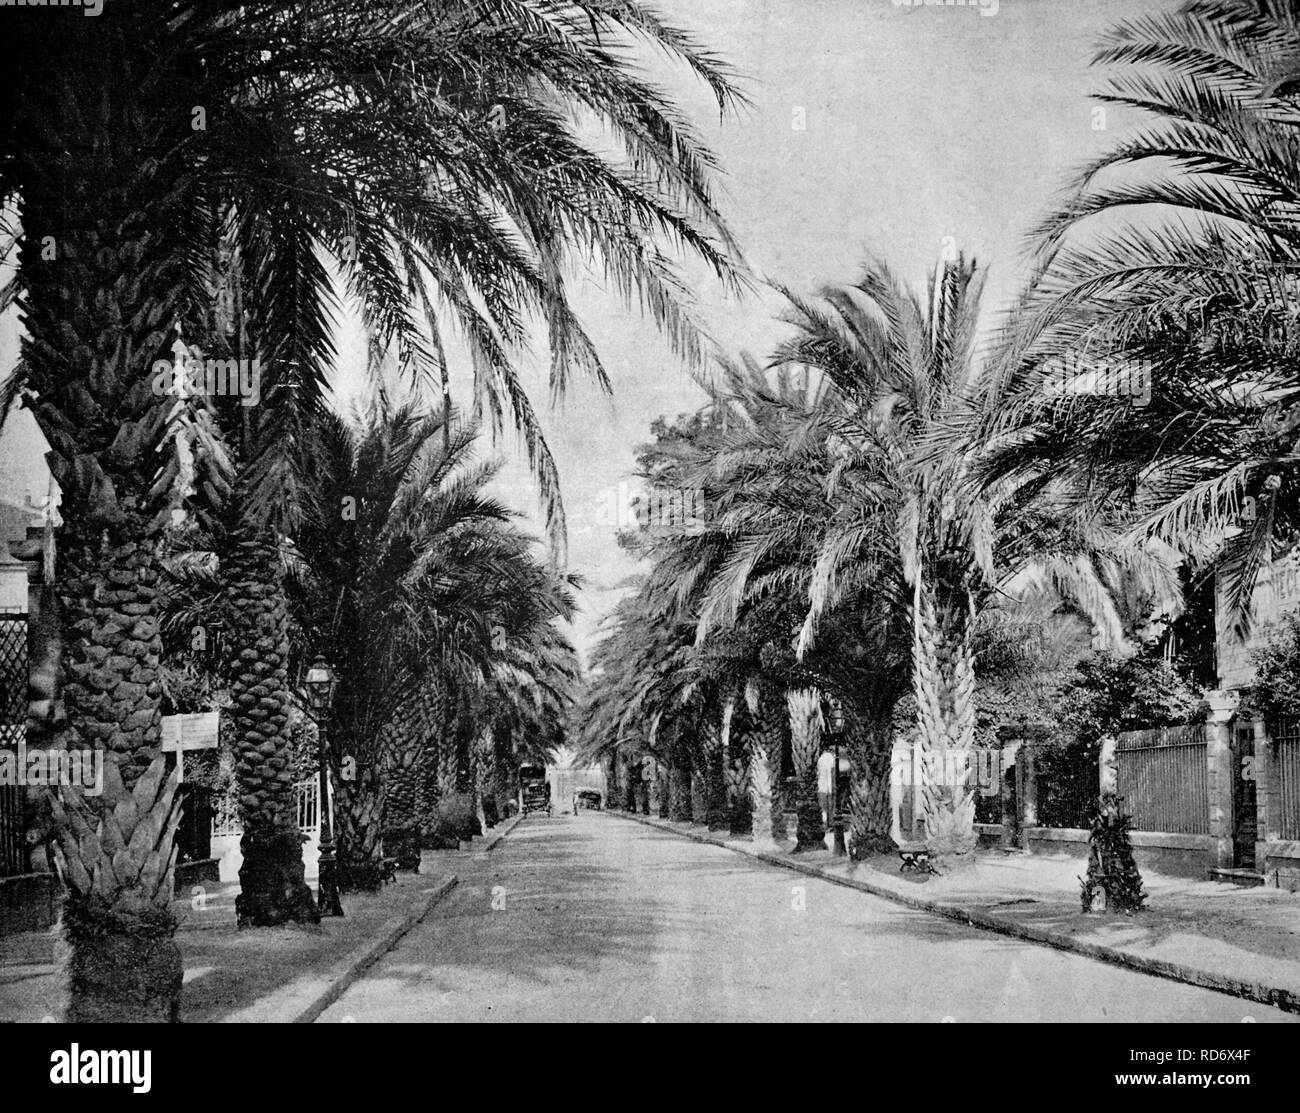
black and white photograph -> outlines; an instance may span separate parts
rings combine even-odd
[[[261,1025],[316,1024],[301,1067],[319,1079],[338,1046],[398,1070],[410,1053],[333,1024],[874,1024],[877,1054],[926,1069],[924,1024],[1013,1025],[1055,1052],[1054,1082],[1101,1094],[1241,1090],[1287,1069],[1262,1025],[1300,1020],[1300,0],[0,0],[0,1023],[45,1026],[29,1083],[164,1094],[163,1070],[186,1090],[269,1042]]]

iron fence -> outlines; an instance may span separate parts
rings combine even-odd
[[[1284,840],[1300,840],[1300,720],[1286,720],[1278,724],[1271,737],[1275,745],[1274,758],[1276,764],[1278,793],[1276,799],[1278,814],[1276,818],[1276,828]]]
[[[28,699],[28,627],[26,614],[0,614],[0,747],[15,748],[24,736]],[[28,858],[25,834],[25,788],[18,784],[0,785],[0,877],[14,876],[27,872]]]
[[[1209,834],[1208,777],[1204,723],[1191,725],[1124,732],[1118,735],[1116,748],[1117,792],[1123,799],[1123,809],[1132,816],[1134,830],[1180,834]]]

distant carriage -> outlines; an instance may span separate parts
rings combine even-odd
[[[532,763],[520,764],[519,771],[520,793],[520,806],[522,814],[543,811],[550,817],[553,813],[551,789],[544,766]]]

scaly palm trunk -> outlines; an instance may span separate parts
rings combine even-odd
[[[174,216],[168,209],[173,167],[167,156],[181,137],[181,114],[166,104],[165,62],[119,22],[104,19],[93,28],[66,25],[46,83],[11,102],[7,128],[45,140],[5,166],[6,183],[21,193],[23,235],[18,243],[24,330],[22,354],[32,395],[31,408],[51,448],[46,458],[63,494],[56,587],[62,626],[62,695],[68,723],[56,743],[69,749],[103,751],[103,793],[51,805],[67,889],[61,927],[69,947],[70,1021],[164,1021],[177,1018],[182,967],[170,910],[174,823],[172,781],[162,778],[160,751],[159,618],[160,522],[148,500],[163,402],[149,388],[153,361],[167,358],[183,283]]]
[[[754,842],[769,846],[785,837],[785,823],[780,780],[786,711],[766,695],[754,689],[747,696],[750,727],[748,738],[749,770],[748,781],[750,791]]]
[[[175,834],[180,818],[176,772],[167,773],[161,753],[129,790],[120,774],[131,762],[111,751],[105,755],[103,793],[87,798],[79,790],[65,785],[51,804],[59,862],[69,891],[62,910],[61,929],[70,946],[68,1022],[76,1023],[131,1023],[177,1021],[183,980],[182,958],[173,938],[177,924],[170,908],[174,882]]]
[[[486,833],[489,826],[485,801],[495,776],[495,740],[493,728],[489,723],[480,727],[473,740],[471,751],[471,780],[473,796],[474,810],[482,832]]]
[[[820,751],[821,726],[820,693],[815,689],[791,689],[787,694],[792,750],[798,783],[796,845],[796,851],[822,847],[825,833],[817,797],[817,763]]]
[[[975,731],[975,678],[969,598],[964,613],[940,614],[933,591],[918,574],[914,592],[913,623],[913,682],[921,756],[922,799],[927,835],[927,845],[933,855],[950,859],[971,854],[977,842],[973,827],[975,798],[969,789],[969,771]]]
[[[446,723],[437,740],[437,786],[440,800],[446,800],[457,794],[460,789],[459,778],[459,750],[457,733],[452,723]]]
[[[692,766],[687,742],[680,735],[671,742],[668,776],[668,794],[669,818],[676,821],[691,821],[693,817],[692,786]]]
[[[701,724],[701,746],[703,759],[704,819],[710,830],[722,830],[728,827],[726,768],[722,734],[723,724],[706,717]]]
[[[382,767],[384,790],[383,844],[386,853],[397,859],[397,868],[419,872],[420,855],[417,806],[420,756],[423,750],[419,727],[420,714],[415,696],[402,701],[397,714],[384,731],[384,753]]]
[[[866,860],[873,852],[892,851],[894,846],[891,834],[893,820],[890,795],[891,751],[888,722],[880,723],[856,724],[849,732],[848,747],[851,769],[850,810],[850,856],[855,860]]]
[[[357,763],[353,780],[337,778],[338,790],[335,819],[339,886],[342,891],[374,892],[382,888],[383,866],[382,818],[383,814],[383,785],[376,762],[366,761]]]
[[[235,730],[236,777],[242,822],[240,892],[236,899],[236,915],[240,926],[275,926],[289,921],[319,923],[320,916],[305,877],[301,836],[297,822],[289,691],[287,677],[289,647],[287,608],[281,584],[277,551],[246,528],[235,524],[224,537],[220,567],[228,592],[227,619],[235,652],[231,678],[231,717]]]
[[[735,729],[736,725],[735,713],[737,709],[735,700],[732,696],[724,704],[722,726],[722,750],[725,776],[727,827],[730,834],[737,835],[749,834],[752,830],[748,778],[748,763],[743,735]]]
[[[419,740],[416,776],[416,820],[421,843],[430,835],[440,794],[438,778],[439,766],[439,744],[445,728],[445,704],[444,689],[439,678],[432,678],[422,686],[420,694]]]

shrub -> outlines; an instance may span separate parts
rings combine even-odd
[[[1269,631],[1265,645],[1252,655],[1257,671],[1252,691],[1253,700],[1271,725],[1277,724],[1279,720],[1300,718],[1300,611],[1291,611]]]
[[[457,849],[461,841],[469,841],[474,835],[478,825],[475,817],[472,798],[467,794],[457,793],[443,798],[436,806],[433,818],[427,829],[427,845],[434,849]]]
[[[1107,897],[1107,909],[1129,913],[1141,910],[1146,898],[1139,870],[1134,859],[1130,835],[1132,818],[1120,811],[1121,799],[1112,792],[1098,797],[1092,818],[1090,838],[1091,847],[1086,879],[1080,878],[1082,908],[1084,912],[1091,911],[1094,894],[1098,888],[1104,889]]]

